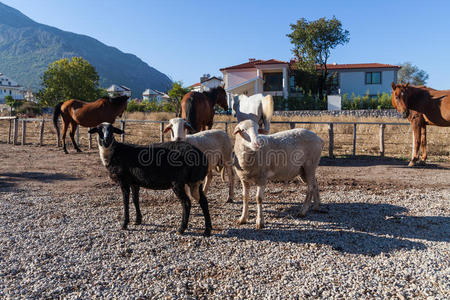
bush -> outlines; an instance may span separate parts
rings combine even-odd
[[[380,94],[374,97],[370,97],[367,93],[366,95],[362,97],[358,95],[357,97],[353,92],[349,98],[347,94],[342,95],[342,109],[345,110],[371,109],[392,109],[393,107],[391,101],[391,94],[386,93]]]

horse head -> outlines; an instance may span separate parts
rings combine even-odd
[[[398,84],[396,85],[393,81],[392,83],[392,103],[394,107],[400,113],[401,113],[403,118],[408,118],[408,117],[410,113],[408,104],[409,92],[409,83],[403,84]]]
[[[124,95],[116,97],[112,98],[109,98],[109,103],[114,107],[116,114],[116,116],[122,117],[122,115],[125,110],[127,106],[127,102],[129,98],[128,96]]]
[[[217,86],[219,87],[214,88],[215,95],[215,99],[216,103],[220,106],[226,111],[228,111],[228,106],[227,95],[225,89],[221,86]]]

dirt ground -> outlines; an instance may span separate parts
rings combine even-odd
[[[450,256],[449,245],[450,162],[432,163],[424,167],[407,168],[408,161],[370,157],[351,159],[322,159],[317,175],[322,203],[322,212],[309,212],[305,219],[296,216],[305,198],[306,186],[298,180],[268,184],[263,205],[266,227],[260,231],[255,230],[255,201],[250,201],[250,224],[236,225],[242,206],[240,183],[236,182],[235,203],[226,203],[227,185],[216,175],[207,196],[213,225],[212,237],[203,239],[204,219],[198,204],[194,202],[188,228],[184,236],[174,234],[181,218],[181,206],[172,191],[140,190],[143,225],[134,226],[134,206],[130,206],[130,230],[119,230],[123,218],[121,193],[118,186],[110,180],[96,149],[75,153],[71,147],[68,154],[53,146],[14,146],[0,143],[0,298],[65,298],[69,299],[104,298],[222,298],[256,299],[269,298],[354,298],[425,299],[429,296],[445,300],[450,294],[448,260]]]
[[[71,154],[65,155],[60,148],[53,147],[23,146],[14,146],[0,143],[0,189],[44,189],[54,192],[56,196],[71,193],[91,193],[95,198],[95,191],[103,185],[114,185],[109,178],[106,170],[100,161],[97,149],[86,150],[82,153],[76,153],[70,148]],[[432,163],[422,167],[407,167],[407,161],[392,159],[381,159],[377,157],[360,157],[355,159],[347,158],[340,158],[334,159],[322,158],[317,176],[321,190],[340,188],[341,189],[349,189],[353,188],[384,192],[393,189],[397,190],[422,189],[429,187],[446,189],[450,188],[450,162]],[[214,180],[219,186],[219,191],[224,187],[217,176]],[[240,199],[239,188],[240,183],[236,182],[238,189],[234,199]],[[299,184],[303,186],[299,181],[295,180],[290,182],[287,186]],[[270,183],[275,186],[283,186],[285,183]]]

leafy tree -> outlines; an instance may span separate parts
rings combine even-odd
[[[409,62],[404,62],[406,63],[401,64],[401,68],[398,72],[398,82],[403,84],[408,83],[412,84],[413,85],[425,85],[427,80],[428,80],[429,76],[425,71],[418,68],[417,66],[413,65]]]
[[[178,82],[174,82],[171,89],[169,90],[168,95],[171,98],[169,99],[164,107],[164,110],[174,111],[175,112],[177,117],[181,116],[181,101],[184,95],[188,93],[190,89],[183,87],[183,82],[179,81]]]
[[[309,74],[304,76],[308,77],[312,76],[317,77],[318,87],[319,99],[323,99],[323,94],[326,89],[326,81],[328,74],[327,63],[332,49],[339,45],[345,44],[349,42],[349,31],[343,29],[340,21],[334,17],[331,19],[321,18],[314,21],[308,21],[304,18],[299,19],[296,24],[290,24],[292,32],[287,35],[294,46],[292,50],[298,61],[297,66],[300,70]],[[317,76],[317,67],[320,72]]]
[[[42,84],[43,88],[37,94],[39,101],[42,106],[53,106],[62,100],[72,99],[78,99],[86,101],[92,101],[97,99],[103,94],[102,90],[98,88],[99,77],[94,67],[87,61],[80,57],[74,57],[70,58],[64,58],[50,64],[48,68],[44,73],[42,77]]]
[[[22,102],[13,98],[11,95],[7,95],[6,97],[5,95],[5,102],[9,107],[10,105],[10,115],[12,115],[13,108],[15,110],[19,107],[21,106]]]

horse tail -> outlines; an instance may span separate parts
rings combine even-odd
[[[53,123],[56,130],[57,136],[59,142],[60,133],[58,125],[58,118],[61,114],[61,107],[64,102],[60,102],[55,106],[53,114]]]
[[[186,121],[190,123],[190,124],[197,133],[199,130],[199,128],[197,128],[196,115],[196,111],[194,103],[195,98],[194,98],[192,94],[191,94],[185,103],[185,108],[186,114],[185,112],[186,117]]]
[[[274,104],[272,95],[268,95],[262,98],[262,111],[264,122],[265,125],[266,123],[266,128],[264,128],[268,131],[269,129],[271,120],[273,115],[274,109]]]

